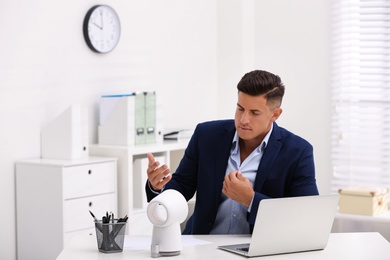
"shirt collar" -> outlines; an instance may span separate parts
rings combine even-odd
[[[259,151],[259,152],[263,151],[266,147],[268,143],[269,139],[273,129],[273,124],[271,124],[271,127],[269,131],[264,138],[260,144],[257,148]],[[236,130],[235,133],[234,137],[232,141],[232,153],[234,154],[238,153],[239,146],[237,144],[239,140],[239,138]]]

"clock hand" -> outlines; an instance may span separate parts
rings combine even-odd
[[[101,9],[100,13],[101,21],[101,29],[103,29],[103,14]]]
[[[92,24],[99,28],[101,31],[103,29],[102,26],[100,26],[94,22]]]

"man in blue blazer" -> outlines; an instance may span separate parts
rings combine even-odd
[[[315,177],[315,171],[312,145],[302,138],[278,126],[275,122],[282,112],[281,105],[284,92],[284,86],[279,77],[266,71],[256,70],[244,75],[237,86],[238,92],[238,100],[234,120],[218,120],[198,124],[190,141],[183,157],[175,173],[171,175],[171,171],[167,165],[160,165],[149,153],[148,181],[146,185],[146,192],[149,201],[165,189],[175,189],[182,193],[188,201],[196,194],[194,213],[188,221],[183,234],[243,234],[252,233],[259,204],[262,199],[298,196],[318,195]]]

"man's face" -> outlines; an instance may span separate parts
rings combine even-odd
[[[280,108],[271,108],[266,104],[266,100],[263,95],[259,96],[251,96],[247,94],[238,91],[238,99],[237,106],[235,114],[235,126],[239,137],[245,141],[253,142],[253,143],[258,145],[263,139],[267,133],[270,129],[273,122],[281,115],[282,109]]]

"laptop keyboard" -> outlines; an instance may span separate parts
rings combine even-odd
[[[247,252],[249,251],[249,247],[244,247],[240,248],[236,248],[237,250]]]

